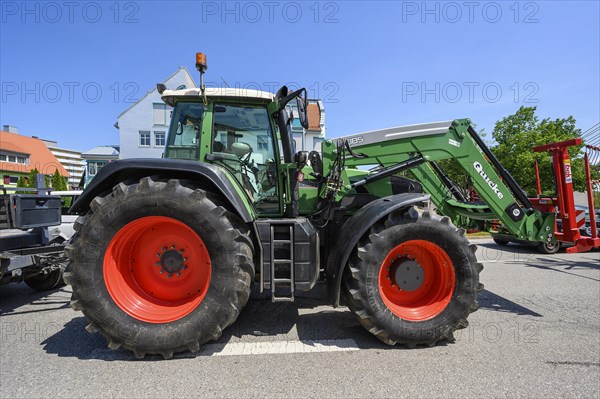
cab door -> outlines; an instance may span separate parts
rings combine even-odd
[[[219,157],[213,157],[234,176],[253,204],[257,214],[264,216],[281,214],[280,188],[278,183],[277,164],[278,159],[274,139],[273,129],[267,108],[261,105],[249,105],[229,104],[225,102],[213,104],[213,120],[211,153]]]

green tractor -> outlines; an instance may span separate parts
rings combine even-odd
[[[482,265],[476,261],[475,249],[447,216],[441,217],[429,209],[431,201],[445,201],[453,186],[435,173],[435,160],[468,157],[487,172],[486,179],[497,179],[481,152],[467,153],[477,145],[467,131],[470,127],[468,120],[424,124],[325,141],[320,152],[295,152],[289,108],[294,101],[300,123],[308,128],[308,103],[304,89],[291,92],[284,86],[275,94],[255,90],[205,88],[202,82],[199,88],[172,90],[158,84],[162,99],[173,108],[164,158],[119,160],[108,164],[100,171],[70,210],[80,215],[75,225],[76,233],[66,247],[70,262],[64,279],[73,287],[72,307],[86,315],[88,332],[101,332],[110,347],[133,351],[138,358],[153,353],[170,359],[175,352],[198,351],[202,344],[220,337],[224,329],[233,324],[249,297],[254,282],[275,301],[293,301],[295,293],[312,289],[319,280],[326,280],[332,306],[346,304],[365,328],[386,344],[412,347],[453,340],[453,331],[466,327],[469,314],[476,310]],[[507,188],[482,181],[480,188],[503,201],[497,205],[513,223],[527,219],[526,212],[512,205]],[[455,206],[457,218],[483,213],[480,209],[469,210],[455,201],[438,207],[449,213]],[[207,64],[201,52],[195,64],[203,76]],[[411,170],[416,180],[397,175],[401,172]],[[435,195],[424,194],[424,189],[437,190]]]

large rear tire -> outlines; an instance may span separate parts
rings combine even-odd
[[[109,347],[115,349],[120,347],[134,352],[137,358],[149,354],[160,354],[165,358],[171,358],[174,353],[188,350],[194,352],[205,342],[218,339],[224,329],[234,322],[248,299],[254,274],[253,247],[248,228],[237,216],[226,208],[221,197],[176,179],[166,180],[154,177],[145,177],[138,181],[120,183],[109,192],[93,200],[89,213],[77,219],[74,227],[76,232],[67,248],[70,263],[64,280],[73,287],[72,307],[83,312],[88,321],[87,330],[91,332],[99,331],[107,339]]]
[[[432,346],[441,341],[452,341],[455,330],[467,327],[467,316],[478,308],[477,295],[484,287],[479,282],[479,273],[484,267],[474,258],[475,245],[470,245],[464,235],[464,230],[457,230],[446,217],[441,218],[427,211],[423,211],[413,207],[404,212],[395,212],[375,223],[361,239],[351,255],[343,280],[349,308],[355,313],[361,325],[386,344],[392,345],[399,343],[411,347],[422,344]]]

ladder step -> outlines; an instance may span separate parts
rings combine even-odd
[[[271,249],[271,296],[273,302],[292,302],[294,299],[294,226],[291,224],[288,231],[278,231],[278,239],[275,238],[276,230],[274,225],[271,225],[271,235],[270,239]],[[281,277],[274,276],[281,273]],[[289,247],[289,254],[286,253]],[[279,253],[282,249],[284,253]],[[284,270],[277,270],[281,268]]]
[[[273,296],[272,298],[272,302],[292,302],[294,301],[294,297],[277,297]]]

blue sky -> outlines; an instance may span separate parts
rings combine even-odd
[[[21,134],[57,140],[61,146],[85,151],[97,145],[118,143],[118,131],[113,126],[119,113],[178,68],[185,65],[197,81],[194,60],[195,51],[207,52],[209,68],[205,80],[223,85],[269,89],[279,84],[293,83],[307,87],[311,95],[325,100],[328,137],[406,124],[468,117],[490,134],[496,120],[515,112],[521,105],[537,105],[539,116],[555,118],[573,115],[583,131],[600,120],[600,1],[399,2],[335,1],[178,2],[174,1],[42,2],[2,1],[0,28],[0,123],[17,126]]]

